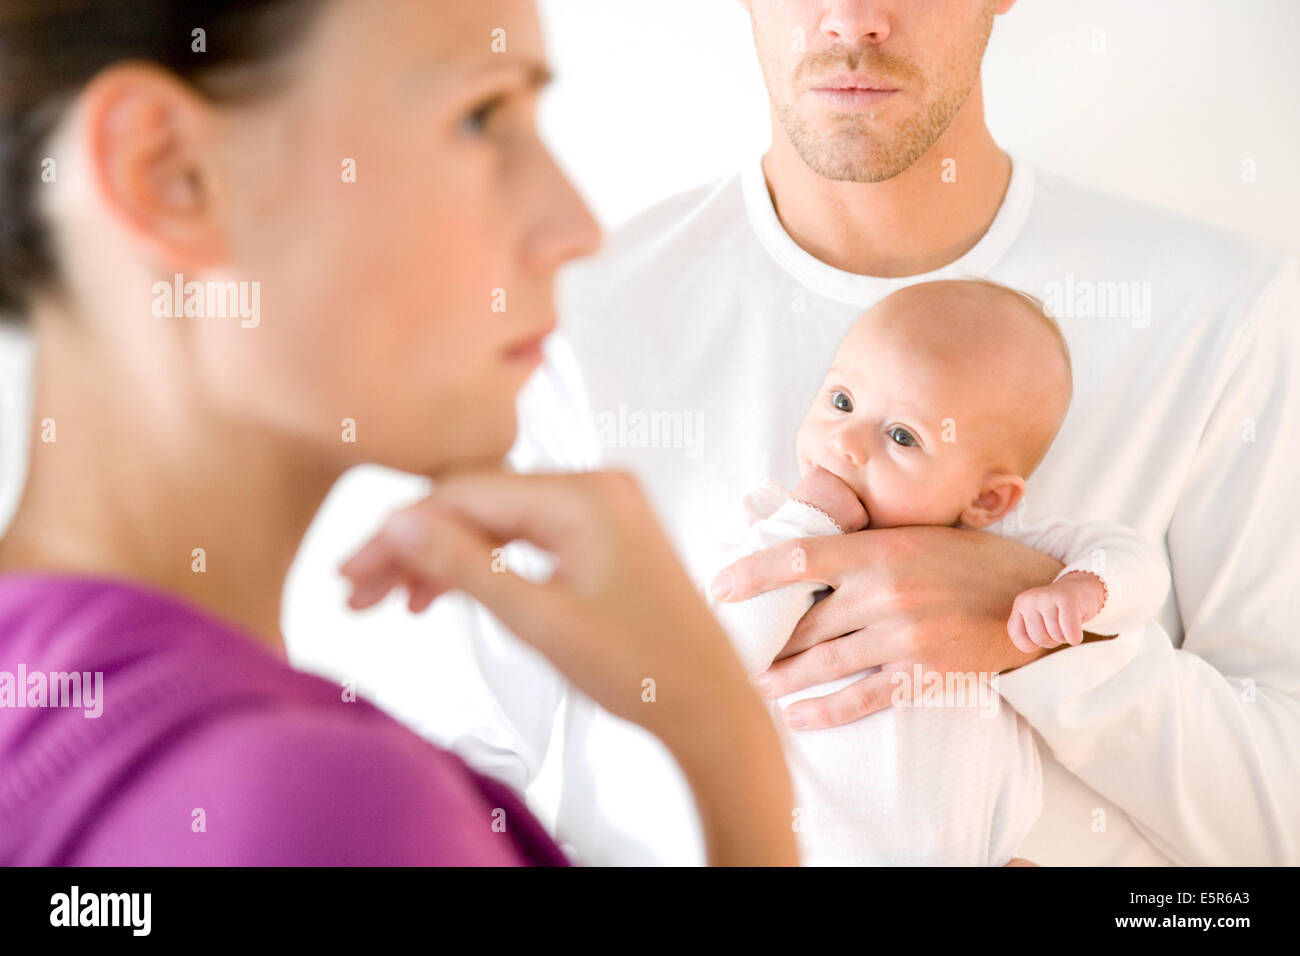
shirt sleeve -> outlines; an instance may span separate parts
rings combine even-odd
[[[748,600],[734,603],[713,602],[714,611],[728,633],[748,675],[753,676],[765,670],[785,645],[799,620],[813,603],[816,593],[824,587],[820,583],[799,581],[758,595]],[[788,497],[786,492],[787,499],[768,516],[753,522],[739,543],[729,552],[719,569],[757,551],[785,542],[813,536],[842,533],[833,520],[820,510]],[[802,555],[792,547],[791,562],[799,561]]]
[[[1225,379],[1178,498],[1167,533],[1174,589],[1185,634],[1180,648],[1155,622],[1123,632],[1116,638],[1068,648],[1000,677],[1001,694],[1038,730],[1061,762],[1084,782],[1120,806],[1155,845],[1175,861],[1195,865],[1300,865],[1300,553],[1296,496],[1300,482],[1300,274],[1289,260],[1255,307],[1235,343]]]
[[[1153,544],[1135,531],[1119,524],[1101,522],[1076,524],[1058,516],[1034,521],[1006,522],[1004,533],[1066,564],[1055,580],[1078,571],[1094,574],[1102,583],[1106,591],[1105,601],[1099,613],[1086,622],[1086,631],[1100,635],[1115,635],[1128,628],[1140,626],[1155,618],[1163,605],[1169,588],[1169,573],[1164,560]]]
[[[485,607],[460,593],[439,599],[451,605],[447,628],[462,643],[475,667],[468,711],[448,745],[470,765],[522,793],[536,778],[549,748],[557,712],[571,690],[566,679],[541,655],[514,636]],[[576,358],[559,335],[546,342],[546,360],[526,386],[519,399],[519,437],[508,461],[516,471],[581,471],[596,468],[601,457],[594,424]],[[550,572],[550,559],[525,543],[512,543],[503,556],[510,569],[537,580]]]

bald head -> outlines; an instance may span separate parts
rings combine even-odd
[[[957,425],[958,441],[974,441],[989,467],[1008,469],[1027,478],[1046,454],[1066,414],[1073,389],[1068,347],[1057,325],[1031,296],[983,279],[930,281],[908,286],[884,298],[863,316],[843,341],[838,361],[853,361],[846,353],[872,348],[872,342],[890,342],[890,353],[916,357],[921,369],[909,380],[939,396],[933,396]]]

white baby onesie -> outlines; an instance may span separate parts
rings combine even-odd
[[[973,674],[943,676],[949,692],[942,698],[925,674],[916,695],[925,705],[890,707],[844,727],[797,732],[786,729],[781,711],[796,700],[828,694],[875,672],[876,668],[783,697],[771,706],[784,743],[796,790],[795,824],[805,865],[1003,865],[1012,858],[1042,809],[1041,767],[1029,725],[996,694],[996,676],[980,683]],[[986,530],[1019,540],[1066,563],[1061,575],[1077,569],[1097,574],[1108,591],[1102,611],[1084,628],[1105,636],[1142,623],[1158,612],[1168,586],[1168,572],[1158,553],[1136,533],[1117,524],[1074,524],[1058,518],[1027,522],[1022,504]],[[762,672],[784,646],[797,623],[823,590],[819,584],[798,582],[734,604],[712,604],[750,675]],[[745,555],[789,540],[843,532],[825,513],[793,498],[790,492],[771,479],[751,490],[743,499],[748,526],[718,569]],[[792,549],[792,563],[802,557]]]

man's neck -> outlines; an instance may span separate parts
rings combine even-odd
[[[838,182],[821,177],[806,165],[779,123],[773,122],[773,144],[762,164],[776,212],[788,234],[804,250],[833,267],[855,274],[888,277],[919,275],[948,265],[973,248],[994,221],[1010,182],[1011,160],[995,143],[984,122],[981,88],[978,83],[946,131],[917,162],[895,177],[876,183]]]

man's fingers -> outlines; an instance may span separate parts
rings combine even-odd
[[[845,677],[896,660],[898,655],[895,649],[884,646],[885,642],[870,632],[862,630],[820,643],[800,653],[776,662],[763,674],[765,696],[774,699],[827,681]]]
[[[890,706],[894,686],[891,680],[892,673],[883,670],[826,696],[799,701],[786,708],[784,714],[787,725],[796,730],[816,730],[848,724]]]
[[[837,583],[819,578],[820,563],[816,558],[823,550],[825,540],[840,536],[824,536],[786,541],[742,558],[720,571],[710,584],[710,592],[716,600],[730,602],[746,600],[758,594],[798,581],[810,581],[833,587]]]
[[[861,626],[855,619],[854,605],[846,600],[837,592],[832,592],[813,604],[798,622],[785,646],[777,656],[777,661],[800,653],[826,640],[855,631]]]

